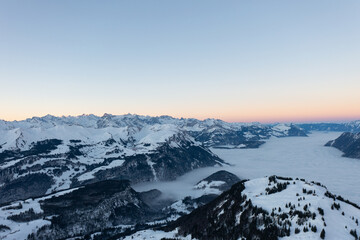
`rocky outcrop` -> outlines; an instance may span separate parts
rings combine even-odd
[[[324,145],[334,147],[340,150],[344,153],[343,156],[346,157],[355,158],[359,158],[360,160],[360,133],[354,133],[346,132],[341,135],[336,139],[328,142]]]
[[[210,188],[217,189],[222,192],[232,188],[230,187],[241,180],[235,175],[227,171],[223,170],[222,170],[212,174],[204,179],[198,182],[195,186],[195,188],[200,189]]]

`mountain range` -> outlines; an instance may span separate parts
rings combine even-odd
[[[134,184],[148,182],[171,181],[197,168],[230,165],[211,151],[215,148],[234,149],[259,148],[270,138],[305,136],[312,131],[349,131],[325,145],[337,148],[344,152],[344,156],[358,158],[360,121],[341,124],[320,123],[306,124],[286,124],[230,123],[215,119],[198,120],[165,116],[155,117],[132,115],[114,115],[106,114],[102,116],[88,115],[61,117],[50,116],[35,117],[21,121],[0,121],[0,239],[193,239],[354,239],[358,239],[360,211],[359,206],[331,193],[321,184],[302,179],[274,176],[257,179],[245,180],[227,171],[219,171],[194,184],[193,190],[197,194],[178,199],[167,198],[158,188],[139,193],[132,188]]]
[[[356,121],[347,122],[343,123],[328,123],[324,122],[318,123],[308,123],[298,124],[296,125],[300,127],[303,129],[307,132],[314,131],[328,131],[347,132],[360,132],[360,120],[356,120]]]
[[[249,148],[258,147],[271,137],[307,136],[302,130],[293,124],[283,124],[271,125],[228,123],[220,120],[212,119],[203,120],[189,119],[178,119],[167,116],[155,117],[128,115],[117,116],[106,114],[104,116],[84,115],[76,117],[56,117],[48,115],[41,118],[36,117],[22,121],[8,122],[4,121],[0,122],[0,203],[48,194],[61,190],[109,179],[122,180],[130,180],[132,184],[142,182],[172,180],[194,169],[204,167],[227,164],[212,152],[209,147],[234,148]]]

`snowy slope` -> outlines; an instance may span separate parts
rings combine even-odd
[[[231,189],[203,207],[195,210],[191,213],[178,219],[175,223],[171,223],[160,230],[147,230],[138,232],[124,239],[149,239],[160,239],[165,236],[180,239],[255,239],[320,239],[323,234],[325,239],[341,240],[354,239],[354,235],[359,235],[360,229],[358,222],[360,218],[360,207],[328,192],[327,188],[319,183],[308,182],[304,180],[272,176],[270,177],[244,181],[234,185]]]

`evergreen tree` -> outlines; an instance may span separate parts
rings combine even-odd
[[[350,234],[353,236],[354,236],[355,239],[358,239],[358,235],[357,234],[356,229],[352,230],[350,230]]]
[[[320,238],[322,239],[325,239],[325,231],[323,228],[320,234]]]

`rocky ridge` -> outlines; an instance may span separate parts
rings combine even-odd
[[[356,158],[360,159],[360,133],[355,133],[345,132],[336,139],[332,140],[325,144],[325,146],[329,146],[334,147],[340,150],[344,153],[343,156],[345,157]]]

